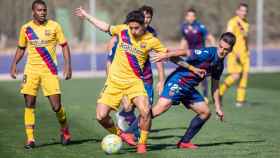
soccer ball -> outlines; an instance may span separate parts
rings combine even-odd
[[[108,154],[113,154],[119,152],[120,148],[121,150],[122,145],[122,141],[120,137],[114,134],[110,134],[106,136],[105,136],[102,141],[101,144],[102,150],[106,152]]]

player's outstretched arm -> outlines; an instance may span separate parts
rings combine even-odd
[[[10,76],[14,79],[16,79],[17,73],[17,64],[22,58],[24,54],[25,50],[25,48],[18,47],[16,51],[16,53],[13,59],[10,70]]]
[[[68,45],[67,44],[63,46],[62,45],[62,50],[64,58],[64,68],[63,75],[66,81],[67,80],[72,78],[72,74],[71,59],[70,50]]]
[[[80,7],[75,9],[74,11],[74,15],[75,15],[81,18],[82,19],[86,19],[97,28],[104,32],[108,32],[109,30],[110,25],[107,23],[94,17],[90,15],[80,6]]]
[[[220,119],[222,122],[224,119],[224,114],[222,110],[222,102],[221,97],[219,93],[219,80],[216,80],[212,78],[211,89],[212,95],[215,105],[216,113],[217,115]]]
[[[198,75],[202,78],[205,76],[206,72],[204,69],[200,69],[193,66],[186,62],[183,58],[179,57],[172,57],[171,56],[170,61],[180,66],[190,70],[191,71]]]

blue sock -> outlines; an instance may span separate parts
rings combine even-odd
[[[131,125],[126,131],[126,132],[133,133],[134,133],[135,137],[138,138],[140,137],[140,133],[138,123],[139,125],[139,117],[137,117]]]
[[[184,136],[182,137],[181,142],[190,142],[191,139],[196,135],[207,120],[204,120],[199,117],[199,115],[196,115],[192,120],[189,126],[189,127],[186,132]]]

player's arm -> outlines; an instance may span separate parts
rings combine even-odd
[[[106,64],[106,76],[108,74],[109,68],[110,67],[112,58],[113,58],[112,49],[114,46],[115,41],[116,43],[116,36],[113,36],[110,40],[107,45],[107,52],[109,52]]]
[[[63,45],[61,45],[64,58],[64,70],[63,75],[66,80],[70,79],[72,78],[72,74],[71,59],[70,50],[68,45],[67,43]]]
[[[189,46],[187,40],[184,38],[182,38],[180,42],[180,49],[187,50],[189,49]]]
[[[214,102],[217,116],[219,117],[222,122],[224,118],[224,114],[222,110],[222,104],[221,97],[219,93],[219,80],[213,79],[212,77],[211,90],[211,91]]]
[[[205,70],[197,68],[193,66],[187,62],[181,57],[171,57],[170,60],[171,62],[175,63],[175,64],[185,68],[193,72],[198,75],[202,78],[205,76],[206,72]]]
[[[163,62],[159,61],[161,62],[157,62],[155,63],[156,65],[157,70],[158,74],[158,81],[156,86],[158,94],[160,95],[163,89],[165,77],[164,67]]]
[[[10,70],[10,76],[14,79],[16,79],[17,73],[17,65],[22,58],[24,54],[25,50],[25,47],[22,47],[18,46],[18,49],[17,47],[16,52],[11,65]]]
[[[91,24],[100,30],[104,32],[109,32],[110,25],[107,23],[101,20],[97,19],[97,18],[90,15],[81,7],[77,8],[74,11],[74,15],[75,15],[83,19],[87,19]]]
[[[206,37],[206,42],[207,40],[208,45],[213,46],[214,46],[216,42],[214,36],[213,35],[209,33]]]

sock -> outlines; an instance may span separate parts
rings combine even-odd
[[[127,122],[130,127],[131,125],[134,121],[135,121],[136,117],[134,113],[134,110],[127,112],[126,113],[123,109],[119,114],[120,116],[124,117],[126,122]]]
[[[220,90],[219,88],[220,92],[220,95],[223,96],[229,87],[235,82],[234,78],[230,75],[224,80],[224,83],[220,85]]]
[[[126,131],[126,132],[131,133],[133,133],[136,138],[139,138],[140,137],[139,126],[139,117],[137,117],[131,125]]]
[[[147,143],[148,135],[149,132],[147,131],[141,130],[140,133],[140,138],[138,142],[138,144],[146,144]]]
[[[59,110],[56,112],[56,116],[58,120],[60,125],[61,125],[61,128],[66,128],[67,126],[66,114],[62,105]]]
[[[245,101],[246,93],[246,89],[248,80],[247,76],[243,76],[242,74],[237,90],[237,99],[236,97],[237,102],[243,102]]]
[[[28,142],[29,141],[34,141],[35,139],[34,140],[34,135],[35,119],[35,112],[34,108],[25,108],[25,112],[24,116],[25,128]]]
[[[116,135],[120,135],[121,131],[120,129],[115,126],[107,128],[106,128],[109,132]]]
[[[203,120],[198,116],[200,115],[198,115],[194,117],[191,122],[188,129],[187,130],[184,136],[182,137],[181,142],[190,142],[190,141],[199,131],[206,121],[207,120]]]

